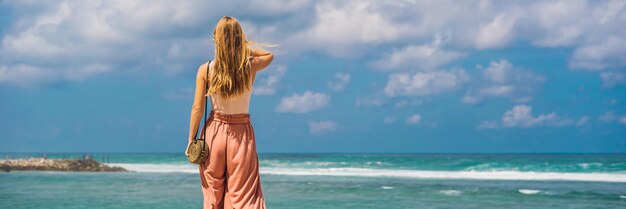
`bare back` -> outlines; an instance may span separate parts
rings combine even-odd
[[[219,95],[210,95],[211,101],[211,110],[222,113],[229,114],[245,113],[249,113],[250,100],[254,82],[256,76],[256,72],[250,67],[251,79],[250,89],[245,91],[240,95],[228,99],[228,100]],[[210,62],[210,66],[208,67],[209,71],[209,82],[213,76],[214,68],[214,62]]]

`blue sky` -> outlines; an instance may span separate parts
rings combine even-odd
[[[626,153],[626,28],[626,1],[324,1],[232,1],[228,4],[204,1],[141,1],[71,1],[0,1],[0,152],[182,152],[186,144],[194,83],[197,67],[213,57],[211,34],[216,22],[224,15],[234,16],[242,22],[250,40],[280,45],[271,49],[275,54],[274,64],[257,75],[250,109],[259,152],[597,152]]]

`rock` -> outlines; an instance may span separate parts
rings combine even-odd
[[[53,171],[79,171],[102,172],[123,172],[128,170],[121,167],[111,166],[106,165],[98,162],[90,158],[79,159],[75,160],[57,159],[33,158],[29,158],[27,159],[22,159],[0,160],[0,169],[6,172],[13,170],[30,170]]]

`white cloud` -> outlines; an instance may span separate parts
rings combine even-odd
[[[198,65],[197,61],[212,55],[210,40],[211,27],[224,13],[240,18],[251,39],[278,44],[282,47],[275,48],[277,57],[290,57],[307,52],[320,52],[333,57],[378,57],[373,67],[393,69],[435,69],[454,61],[475,50],[512,47],[529,43],[534,47],[565,47],[575,49],[568,61],[570,68],[613,72],[626,65],[622,55],[626,53],[626,32],[625,25],[626,1],[587,1],[583,0],[522,2],[477,0],[460,2],[448,0],[428,1],[332,1],[328,0],[314,1],[275,0],[265,1],[243,1],[235,0],[228,4],[217,4],[200,0],[177,2],[162,0],[145,0],[129,1],[112,0],[99,2],[69,1],[47,1],[34,4],[28,1],[8,1],[3,4],[14,12],[0,43],[0,67],[8,74],[20,77],[19,83],[8,77],[0,78],[2,83],[26,86],[53,81],[61,81],[89,77],[109,72],[163,69],[170,73],[181,73]],[[45,71],[49,74],[31,79],[24,66]],[[95,71],[88,67],[96,65],[105,70]],[[71,76],[74,72],[85,76]]]
[[[8,83],[24,87],[29,87],[31,82],[35,81],[39,82],[46,81],[52,76],[56,76],[47,71],[40,68],[28,65],[23,65],[11,66],[9,67],[0,65],[0,83]]]
[[[476,96],[465,94],[461,100],[462,103],[467,104],[476,104],[480,102],[481,102],[482,98],[480,98]]]
[[[383,99],[379,98],[357,98],[355,104],[357,106],[382,106],[384,103]]]
[[[626,59],[624,59],[624,54],[626,54],[626,40],[622,37],[611,36],[599,43],[593,44],[589,44],[579,47],[575,50],[569,63],[570,67],[574,69],[582,69],[599,70],[610,67],[619,67],[626,66]]]
[[[539,29],[531,32],[535,33],[535,38],[532,42],[534,45],[544,47],[552,47],[569,46],[574,44],[579,41],[583,34],[585,29],[590,24],[589,18],[585,16],[589,11],[589,6],[586,1],[574,0],[576,1],[544,1],[538,2],[529,7],[528,16],[531,17],[528,23],[533,25],[529,26]]]
[[[478,129],[484,129],[505,127],[506,128],[518,127],[525,128],[537,126],[566,126],[570,125],[575,124],[574,121],[568,118],[558,116],[556,113],[542,114],[535,116],[532,113],[532,107],[525,105],[515,105],[512,109],[505,112],[500,120],[490,121],[485,121],[478,125]],[[579,120],[578,123],[584,123]],[[586,121],[584,118],[580,120]]]
[[[332,121],[327,120],[323,121],[310,121],[308,122],[309,128],[311,134],[319,134],[333,132],[337,130],[338,129],[338,125],[334,122]]]
[[[398,109],[406,106],[418,106],[424,103],[424,100],[419,99],[415,98],[414,98],[410,100],[401,100],[395,103],[394,108]]]
[[[410,116],[406,119],[406,123],[409,124],[416,124],[420,123],[422,116],[418,114],[415,114]]]
[[[616,122],[622,124],[626,124],[626,115],[618,115],[614,112],[613,111],[610,111],[606,112],[598,118],[600,121],[605,122]]]
[[[602,115],[599,118],[600,121],[606,122],[610,122],[614,121],[619,117],[613,111],[610,111],[606,112]]]
[[[37,66],[21,64],[4,66],[0,63],[0,83],[6,83],[27,88],[32,88],[42,84],[46,84],[53,83],[59,80],[80,80],[95,75],[111,71],[110,67],[103,64],[94,63],[87,65],[64,69],[65,70],[59,72],[49,68],[42,68]]]
[[[287,65],[280,65],[276,67],[270,67],[269,69],[265,69],[261,71],[256,75],[259,79],[255,82],[256,86],[253,89],[253,94],[261,96],[266,95],[274,95],[276,92],[276,88],[279,83],[287,70]]]
[[[305,91],[302,95],[294,94],[289,97],[284,97],[276,108],[275,110],[279,112],[305,113],[317,110],[322,108],[329,104],[330,98],[328,95],[321,93],[317,93],[309,91]]]
[[[498,122],[496,121],[484,121],[476,128],[479,129],[494,129],[499,127]]]
[[[336,80],[327,82],[327,86],[333,90],[334,91],[341,91],[349,84],[351,76],[350,75],[350,74],[340,72],[335,74],[335,79]]]
[[[509,95],[513,92],[514,88],[513,86],[505,85],[497,85],[493,86],[490,86],[482,88],[478,90],[479,94],[487,96],[502,96]]]
[[[387,68],[393,68],[396,62],[399,69],[410,63],[411,52],[422,53],[435,49],[432,45],[412,45],[417,41],[422,41],[438,34],[443,34],[450,38],[448,48],[452,51],[473,47],[480,50],[507,47],[513,42],[527,42],[537,47],[573,47],[577,49],[569,64],[573,68],[602,68],[610,66],[625,66],[623,59],[619,59],[624,47],[609,48],[610,44],[604,43],[612,37],[624,37],[626,31],[621,27],[626,21],[623,17],[625,5],[624,1],[587,1],[583,0],[565,1],[554,1],[530,2],[470,1],[465,2],[443,1],[368,2],[358,1],[351,1],[339,3],[323,1],[319,3],[314,14],[318,19],[308,28],[297,34],[308,34],[296,40],[301,43],[311,39],[311,44],[307,45],[309,49],[324,51],[333,56],[354,56],[367,47],[389,44],[393,46],[406,46],[398,49],[374,65],[379,68],[385,65],[384,61],[389,61]],[[435,66],[449,59],[445,54],[439,58],[427,60],[423,62],[413,62],[430,66]],[[612,41],[620,44],[623,40]],[[591,53],[595,50],[600,54]]]
[[[584,116],[580,118],[576,123],[577,126],[579,126],[587,124],[589,120],[589,117],[588,116]]]
[[[52,82],[83,79],[104,73],[123,70],[135,70],[139,66],[144,66],[149,69],[163,60],[168,54],[158,52],[167,51],[178,38],[176,33],[193,27],[201,20],[207,23],[207,13],[201,7],[190,2],[148,1],[115,1],[93,2],[71,1],[50,1],[34,6],[29,2],[16,1],[6,4],[15,11],[14,21],[1,40],[0,53],[1,68],[13,75],[20,77],[20,85],[30,85],[35,86]],[[46,76],[32,77],[28,72],[23,70],[22,66],[28,66],[33,69],[40,69],[46,72]],[[207,49],[209,44],[206,36],[204,40],[192,38],[206,43],[195,42],[193,46]],[[168,64],[164,64],[163,68],[172,68],[181,59],[168,59]],[[7,78],[0,78],[3,83],[16,83]],[[205,50],[194,57],[206,56],[209,50]],[[185,49],[178,52],[199,51]],[[176,47],[173,47],[171,52],[176,52]]]
[[[395,26],[393,22],[389,21],[379,13],[373,10],[371,3],[362,1],[352,1],[340,7],[339,6],[325,2],[317,5],[316,9],[317,13],[317,23],[312,27],[313,39],[322,40],[328,43],[342,44],[343,42],[352,40],[367,43],[372,43],[381,42],[387,40],[392,40],[399,36],[402,31]]]
[[[269,0],[271,1],[265,0],[252,0],[248,2],[249,7],[257,11],[266,15],[283,15],[286,13],[292,13],[303,9],[311,5],[311,0]]]
[[[390,116],[386,117],[384,117],[383,122],[389,124],[394,122],[395,120],[395,118]]]
[[[611,88],[618,85],[625,84],[626,82],[626,74],[625,74],[621,72],[616,72],[610,71],[612,72],[604,72],[600,73],[600,76],[603,82],[603,87],[607,88]]]
[[[31,26],[18,33],[10,33],[4,36],[2,40],[2,55],[10,55],[18,57],[34,58],[39,57],[44,58],[48,56],[53,56],[60,53],[65,53],[66,51],[59,43],[53,43],[53,40],[48,40],[47,37],[42,36],[42,33],[48,32],[52,28],[59,26],[72,13],[68,2],[63,2],[54,8],[51,8],[32,22]]]
[[[546,124],[555,125],[563,125],[569,123],[569,120],[562,119],[558,117],[555,113],[543,114],[539,115],[535,117],[531,114],[532,109],[530,106],[522,105],[516,105],[510,110],[504,113],[502,120],[502,124],[506,127],[530,127],[536,125]]]
[[[510,78],[513,70],[513,65],[506,60],[501,60],[497,61],[491,61],[489,67],[486,68],[483,72],[483,76],[485,80],[496,83],[503,83],[507,82]]]
[[[376,5],[379,2],[355,1],[349,1],[340,3],[333,1],[327,2],[323,1],[316,4],[314,20],[313,24],[307,29],[298,33],[289,40],[299,46],[305,45],[309,48],[313,48],[324,51],[329,54],[340,57],[352,57],[355,53],[359,53],[352,48],[362,46],[365,44],[376,44],[393,41],[402,36],[405,32],[409,32],[410,26],[398,24],[397,22],[388,20],[383,13],[378,11]]]
[[[461,69],[453,69],[455,70],[445,71],[417,72],[413,74],[405,73],[395,73],[390,75],[386,86],[384,90],[385,94],[390,97],[399,96],[420,96],[436,94],[457,89],[465,82],[469,80],[469,76]]]
[[[513,27],[517,18],[515,15],[503,13],[496,16],[492,21],[487,24],[481,26],[480,29],[476,35],[475,43],[477,48],[480,49],[495,48],[505,46],[511,38]]]
[[[394,49],[390,55],[385,55],[379,60],[372,63],[373,66],[379,69],[383,69],[388,70],[393,69],[416,70],[414,69],[423,70],[431,70],[465,56],[465,54],[463,53],[451,51],[446,51],[441,48],[442,42],[441,38],[438,34],[432,43],[424,45],[408,45],[401,49]]]
[[[462,99],[462,102],[466,104],[474,104],[479,103],[486,98],[491,97],[505,97],[510,98],[511,101],[521,103],[527,102],[532,99],[531,94],[545,82],[545,77],[536,75],[531,71],[517,67],[503,59],[498,61],[491,61],[489,66],[485,68],[481,66],[477,66],[478,69],[482,71],[483,79],[475,86],[467,91],[465,95]]]

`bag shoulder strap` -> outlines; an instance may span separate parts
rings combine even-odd
[[[202,134],[200,134],[202,139],[206,139],[206,135],[205,131],[207,123],[207,118],[208,100],[208,96],[206,96],[207,92],[208,94],[209,86],[209,81],[210,81],[209,77],[209,73],[210,65],[213,60],[211,60],[207,62],[207,64],[205,85],[205,100],[204,113],[204,117],[202,129],[200,132]],[[196,133],[196,138],[198,138],[197,135]]]

